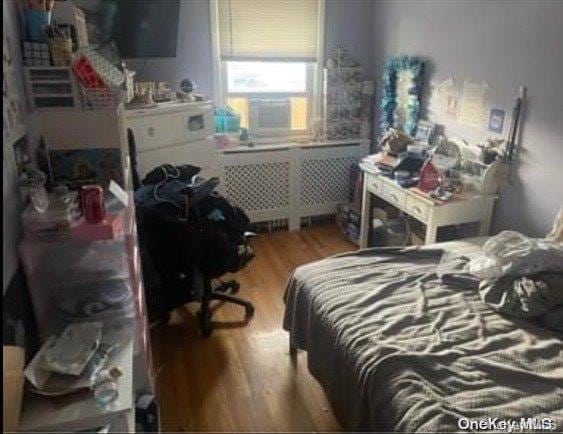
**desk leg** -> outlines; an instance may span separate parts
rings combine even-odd
[[[370,218],[371,200],[371,195],[367,188],[367,177],[365,171],[363,174],[362,205],[360,228],[359,244],[360,248],[368,248],[369,230],[370,226],[369,222]]]
[[[494,198],[488,198],[486,206],[484,219],[480,222],[479,233],[480,236],[485,236],[489,235],[495,200]]]
[[[127,411],[118,415],[118,416],[110,425],[109,432],[114,433],[136,433],[135,414],[135,410],[131,409]]]
[[[437,235],[437,231],[438,227],[434,224],[432,220],[430,220],[427,224],[425,238],[425,244],[427,245],[436,243]]]

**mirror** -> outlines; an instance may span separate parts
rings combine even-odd
[[[381,133],[384,133],[390,126],[399,129],[412,136],[414,135],[419,117],[420,105],[420,97],[422,90],[422,82],[423,62],[419,59],[415,57],[404,56],[390,57],[384,68],[383,81],[383,92],[381,104]]]
[[[404,131],[404,127],[406,123],[408,114],[409,91],[413,84],[414,76],[412,72],[408,70],[401,70],[397,72],[396,83],[396,103],[394,111],[394,115],[393,126]]]

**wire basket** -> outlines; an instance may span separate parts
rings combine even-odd
[[[103,57],[94,49],[87,47],[79,50],[76,57],[73,67],[75,72],[81,81],[85,86],[90,88],[107,87],[114,89],[122,88],[125,80],[124,73]]]
[[[82,91],[83,98],[82,105],[84,110],[105,110],[112,109],[118,106],[123,100],[122,92],[116,92],[109,88],[84,88],[83,86]]]

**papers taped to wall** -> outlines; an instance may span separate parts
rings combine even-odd
[[[440,82],[435,82],[431,83],[430,97],[428,109],[430,117],[438,123],[442,123],[457,122],[459,111],[459,104],[461,96],[459,81],[456,78],[452,77]]]
[[[479,82],[473,82],[468,80],[464,80],[462,90],[459,115],[458,119],[460,124],[476,127],[483,127],[485,120],[485,111],[486,93],[487,87],[485,83]]]
[[[430,83],[430,95],[428,107],[429,118],[438,123],[457,123],[468,126],[475,127],[484,128],[486,123],[486,107],[487,85],[483,82],[478,82],[455,77],[451,77],[443,81]]]

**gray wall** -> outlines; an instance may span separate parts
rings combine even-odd
[[[18,264],[17,248],[17,244],[19,240],[19,217],[20,205],[19,188],[17,185],[17,172],[13,150],[13,143],[3,143],[3,293],[5,293],[9,283],[13,276]],[[15,0],[3,1],[3,10],[5,27],[4,31],[10,36],[12,41],[20,41],[18,13]],[[21,60],[19,50],[15,53],[15,62],[21,66]],[[21,89],[22,93],[23,98],[23,89]]]
[[[182,78],[189,78],[195,82],[199,92],[213,98],[213,71],[210,20],[210,10],[208,0],[182,0],[180,4],[180,13],[178,29],[177,54],[176,58],[163,58],[129,59],[127,63],[138,73],[136,79],[156,81],[167,81],[176,86]]]
[[[504,187],[494,216],[493,231],[510,228],[534,235],[544,235],[563,200],[563,98],[561,74],[563,63],[561,43],[563,39],[563,1],[519,1],[515,2],[462,0],[455,1],[427,0],[411,1],[327,0],[325,22],[325,55],[337,44],[345,45],[364,64],[368,77],[379,77],[384,60],[388,55],[404,53],[424,56],[428,61],[427,80],[442,80],[452,75],[486,82],[489,86],[489,103],[510,112],[518,86],[524,83],[528,88],[528,103],[524,115],[519,160],[513,173],[511,185]],[[195,81],[200,92],[213,96],[211,43],[208,0],[182,0],[181,5],[177,58],[160,59],[135,59],[130,62],[141,79],[170,81],[175,84],[186,76]],[[476,141],[486,138],[486,132],[446,124],[445,133]]]
[[[373,49],[376,70],[380,71],[384,60],[388,55],[401,54],[421,55],[429,61],[428,80],[443,80],[452,75],[486,82],[489,86],[491,103],[510,112],[513,99],[520,83],[528,87],[528,100],[522,127],[520,161],[516,163],[512,184],[503,188],[494,216],[494,230],[515,229],[536,236],[543,236],[550,226],[558,209],[563,202],[563,2],[559,1],[440,1],[416,1],[379,1],[375,3]],[[485,133],[452,125],[446,125],[446,134],[477,140],[482,139]]]
[[[372,50],[373,30],[373,18],[375,3],[373,0],[325,0],[325,32],[324,47],[325,57],[327,57],[335,46],[341,45],[349,49],[350,53],[364,66],[364,70],[366,74],[366,79],[373,79],[375,70],[374,67],[374,59]]]
[[[137,77],[143,80],[168,81],[175,85],[183,78],[191,78],[196,84],[200,92],[213,99],[213,72],[209,0],[182,0],[180,7],[179,32],[177,54],[176,58],[129,59],[128,64],[137,71]],[[373,76],[373,58],[370,43],[372,36],[372,22],[374,2],[370,0],[326,0],[325,15],[325,53],[329,53],[335,45],[341,44],[349,48],[350,52],[365,65],[367,75]]]

